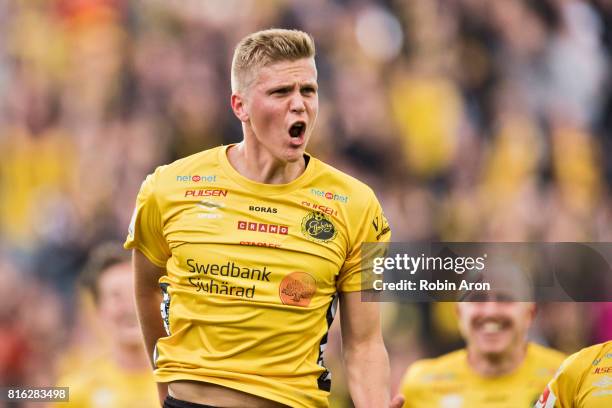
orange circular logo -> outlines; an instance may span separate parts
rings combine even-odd
[[[279,296],[283,304],[304,307],[308,306],[312,298],[316,292],[316,280],[309,274],[305,272],[292,272],[283,279],[279,287]]]

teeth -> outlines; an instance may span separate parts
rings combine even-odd
[[[499,323],[495,322],[488,322],[484,324],[483,323],[482,330],[486,333],[493,333],[501,331],[502,327],[503,326]]]

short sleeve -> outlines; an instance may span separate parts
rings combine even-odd
[[[376,257],[380,257],[385,255],[387,249],[387,245],[391,237],[391,230],[383,211],[378,201],[371,191],[369,202],[366,207],[365,211],[357,213],[351,215],[349,230],[355,230],[354,234],[350,240],[351,244],[349,250],[348,255],[342,268],[337,283],[337,288],[339,292],[362,291],[362,272],[364,272],[363,277],[371,277],[371,261]],[[367,245],[362,245],[366,243],[370,243]],[[372,287],[370,284],[366,287]]]
[[[580,351],[570,356],[563,362],[552,380],[548,384],[533,408],[569,408],[574,406],[574,397],[576,396],[578,380],[579,375],[576,375],[578,358]]]
[[[147,258],[150,261],[158,267],[165,268],[167,259],[171,257],[171,253],[166,240],[163,234],[163,225],[161,212],[155,196],[155,173],[146,177],[142,185],[137,198],[136,203],[128,231],[128,235],[124,244],[124,248],[129,249],[137,249],[143,253]]]

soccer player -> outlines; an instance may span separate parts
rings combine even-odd
[[[388,407],[388,357],[381,337],[378,304],[360,301],[361,243],[389,241],[390,230],[371,188],[304,152],[314,128],[318,110],[318,91],[314,41],[308,34],[293,30],[270,29],[252,34],[241,40],[235,49],[231,70],[231,108],[242,124],[243,140],[237,144],[213,148],[160,167],[144,181],[140,191],[125,247],[133,249],[137,306],[146,346],[153,359],[155,375],[165,407],[327,407],[331,376],[322,362],[328,333],[339,300],[344,358],[351,396],[357,407]],[[160,286],[162,303],[160,319]]]
[[[107,243],[94,250],[84,271],[82,282],[93,298],[98,320],[102,328],[108,335],[110,349],[91,361],[68,372],[57,384],[69,387],[69,402],[58,405],[75,408],[114,407],[133,407],[156,406],[158,399],[156,387],[142,342],[133,295],[133,274],[129,256],[122,248],[120,243]],[[98,353],[96,348],[92,353]]]
[[[535,304],[526,302],[516,302],[492,293],[487,301],[457,303],[460,330],[466,342],[465,348],[434,359],[417,361],[409,368],[402,382],[401,391],[405,398],[404,408],[436,407],[447,408],[511,407],[515,408],[532,407],[539,395],[539,391],[550,378],[564,357],[561,353],[527,341],[525,337],[535,315]]]
[[[567,358],[562,364],[553,379],[546,387],[535,406],[537,408],[605,408],[612,407],[612,340],[604,343],[585,348]]]

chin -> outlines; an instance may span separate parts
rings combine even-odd
[[[141,336],[137,336],[127,335],[118,339],[118,343],[122,345],[121,346],[129,348],[135,348],[142,347],[143,343],[142,342]]]
[[[126,328],[120,329],[116,331],[116,337],[118,341],[122,344],[126,345],[135,344],[141,344],[142,339],[141,330],[138,327],[134,328]]]
[[[482,354],[493,358],[498,357],[504,354],[509,349],[509,345],[505,342],[497,342],[493,343],[479,344],[479,349]]]
[[[482,348],[481,351],[482,354],[490,358],[496,358],[502,356],[505,352],[505,348]]]
[[[303,159],[304,150],[306,150],[304,148],[300,148],[292,151],[288,153],[285,157],[286,161],[289,163],[294,163],[298,162]]]

